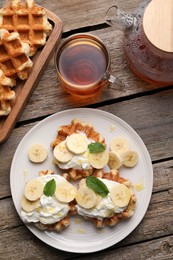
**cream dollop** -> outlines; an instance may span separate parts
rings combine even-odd
[[[62,203],[56,199],[56,198],[53,194],[52,198],[51,196],[48,197],[43,194],[40,199],[40,206],[39,206],[34,210],[30,212],[26,212],[26,211],[22,209],[21,212],[21,217],[24,222],[40,222],[43,224],[52,224],[58,222],[65,217],[68,213],[70,209],[68,203]],[[37,178],[42,181],[45,184],[52,179],[59,183],[65,180],[64,179],[64,178],[59,175],[44,175],[46,176],[41,176]]]
[[[123,212],[126,208],[127,207],[116,207],[112,201],[111,197],[109,192],[108,195],[106,197],[102,198],[98,205],[93,208],[89,209],[86,209],[77,204],[76,207],[78,214],[84,216],[92,218],[102,219],[108,217],[112,217],[115,213],[119,213]],[[117,182],[115,182],[110,180],[99,178],[97,179],[99,179],[106,185],[109,190],[110,190],[117,185],[121,185]]]
[[[59,168],[66,170],[67,169],[73,168],[74,169],[80,169],[87,170],[92,169],[92,167],[88,160],[88,151],[84,152],[86,153],[76,155],[75,153],[72,158],[69,162],[65,163],[61,163],[56,160],[55,159],[55,163],[59,166]],[[87,142],[87,144],[93,143],[94,141],[88,138],[87,137],[85,133],[79,132],[85,139]],[[68,140],[68,137],[67,138]]]

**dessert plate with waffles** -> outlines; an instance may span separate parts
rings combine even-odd
[[[43,70],[57,43],[61,36],[62,28],[62,23],[58,16],[46,9],[35,4],[34,0],[10,0],[1,7],[0,8],[0,143],[4,142],[8,137],[17,121],[31,94],[35,88]]]
[[[153,186],[153,170],[151,160],[147,148],[137,133],[124,121],[112,114],[101,110],[86,108],[61,111],[48,117],[33,127],[21,141],[14,155],[11,167],[10,176],[11,191],[14,204],[21,219],[34,235],[49,245],[58,249],[71,252],[86,253],[98,251],[114,245],[126,237],[136,228],[143,218],[149,205]]]

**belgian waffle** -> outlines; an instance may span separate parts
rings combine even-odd
[[[33,63],[32,62],[28,56],[29,50],[30,49],[28,44],[26,43],[21,42],[20,38],[18,33],[16,32],[9,33],[8,31],[4,29],[0,29],[0,69],[4,72],[5,76],[14,79],[18,77],[23,80],[27,78],[28,76],[28,70],[32,67]]]
[[[26,0],[26,2],[19,0],[11,0],[6,6],[0,9],[0,28],[6,29],[10,32],[18,32],[22,41],[27,42],[30,46],[30,51],[29,55],[32,56],[36,53],[37,49],[42,46],[46,44],[47,37],[52,29],[52,25],[48,21],[45,9],[39,6],[35,5],[34,0]]]
[[[6,77],[3,72],[4,71],[0,70],[0,116],[4,116],[9,114],[11,111],[11,102],[15,100],[15,92],[11,90],[11,88],[14,84],[14,81],[11,79]]]
[[[70,210],[67,216],[62,219],[58,222],[53,224],[42,224],[41,222],[35,223],[35,226],[41,230],[43,230],[59,232],[63,230],[69,226],[70,224],[70,217],[71,215],[75,215],[76,213],[75,204],[76,203],[73,202],[69,203],[70,209]]]
[[[102,135],[96,131],[92,125],[86,122],[81,122],[81,121],[77,119],[73,119],[69,125],[65,125],[61,126],[58,130],[58,132],[56,137],[51,144],[52,148],[53,148],[61,142],[63,141],[69,136],[74,133],[82,132],[83,133],[87,136],[87,138],[94,140],[95,142],[99,142],[105,144],[105,140],[104,137],[100,136]],[[86,177],[92,174],[94,170],[94,169],[85,170],[81,169],[74,169],[70,168],[72,169],[67,170],[67,172],[72,179],[75,180],[79,179],[80,178]]]
[[[111,170],[110,172],[106,173],[105,173],[101,170],[97,170],[93,175],[93,176],[118,182],[127,186],[131,191],[131,197],[128,205],[126,209],[121,213],[115,213],[113,217],[100,219],[95,218],[85,217],[85,219],[90,221],[94,223],[94,224],[97,228],[101,228],[105,226],[114,226],[119,222],[124,220],[132,216],[134,213],[136,205],[136,197],[134,193],[131,188],[132,185],[130,181],[121,177],[120,176],[118,171],[116,170]]]
[[[58,131],[57,135],[55,139],[52,143],[51,145],[52,147],[53,148],[61,142],[65,140],[67,137],[68,136],[74,133],[81,132],[83,132],[89,138],[95,141],[95,142],[99,142],[105,144],[105,139],[96,131],[92,125],[85,122],[81,122],[80,120],[76,119],[73,119],[69,125],[64,125],[59,128]]]
[[[75,215],[77,213],[76,211],[75,204],[76,204],[74,200],[69,203],[70,209],[67,215],[62,219],[60,221],[53,224],[42,224],[41,222],[35,223],[34,224],[35,226],[41,230],[43,230],[59,232],[63,230],[69,226],[70,224],[70,217],[71,215]],[[55,173],[51,170],[43,170],[45,171],[40,171],[38,175],[40,176],[53,174]],[[67,181],[68,180],[68,176],[63,176],[66,177]]]

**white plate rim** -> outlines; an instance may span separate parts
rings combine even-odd
[[[123,233],[117,241],[112,238],[109,239],[96,246],[86,246],[86,243],[81,242],[81,247],[76,248],[75,243],[71,242],[71,245],[66,245],[66,248],[63,243],[57,245],[56,240],[55,242],[48,238],[47,237],[47,232],[40,231],[36,228],[31,225],[26,225],[29,230],[38,238],[47,244],[57,249],[69,252],[80,253],[90,253],[99,251],[107,248],[116,244],[122,240],[130,234],[139,224],[142,220],[148,208],[150,201],[152,193],[153,183],[153,169],[152,164],[149,153],[144,143],[141,138],[133,128],[123,120],[116,116],[108,112],[99,109],[87,108],[76,108],[72,109],[69,109],[58,112],[52,115],[47,117],[38,123],[28,131],[28,133],[23,137],[18,146],[15,152],[12,162],[10,172],[10,185],[13,202],[16,209],[20,217],[14,190],[13,187],[14,174],[13,171],[15,167],[16,163],[16,159],[21,148],[24,144],[29,135],[31,135],[37,128],[46,123],[57,118],[72,114],[77,114],[83,116],[86,112],[86,114],[90,114],[94,113],[94,115],[106,119],[110,119],[114,121],[128,130],[130,134],[134,136],[142,147],[143,152],[147,163],[147,169],[149,173],[149,187],[147,187],[147,194],[145,202],[143,205],[142,215],[138,218],[137,224],[136,222],[127,232]],[[44,237],[43,235],[44,232]]]

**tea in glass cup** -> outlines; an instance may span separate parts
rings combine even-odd
[[[116,77],[112,76],[109,72],[110,64],[110,57],[108,51],[106,47],[100,39],[90,34],[76,34],[67,38],[59,47],[56,52],[55,59],[55,64],[60,84],[66,91],[73,95],[81,96],[86,97],[93,96],[99,93],[102,89],[110,84],[110,82],[116,83],[119,85],[123,85],[121,81]]]

